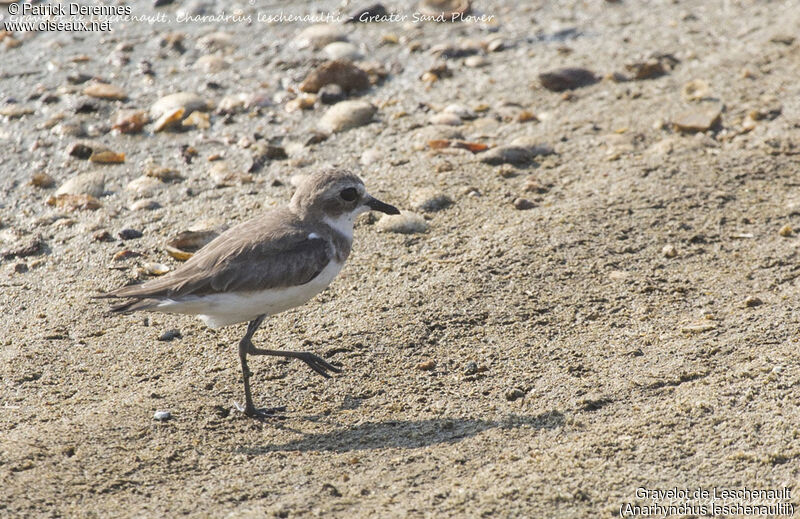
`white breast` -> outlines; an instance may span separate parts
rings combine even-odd
[[[332,261],[314,279],[303,285],[258,291],[223,293],[204,296],[193,296],[180,300],[166,300],[153,310],[163,312],[195,315],[212,328],[250,321],[263,314],[273,315],[303,304],[326,288],[341,270],[343,263]]]

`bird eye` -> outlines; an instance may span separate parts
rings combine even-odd
[[[342,199],[348,202],[355,201],[358,196],[357,190],[354,188],[346,188],[339,193]]]

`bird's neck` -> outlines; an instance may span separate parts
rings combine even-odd
[[[322,218],[323,222],[330,227],[349,242],[351,242],[353,238],[354,220],[356,216],[351,213],[344,213],[335,217],[327,215]]]

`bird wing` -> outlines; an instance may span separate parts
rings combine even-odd
[[[108,293],[110,297],[149,298],[178,298],[191,295],[204,295],[225,292],[254,291],[302,285],[314,279],[334,257],[333,246],[329,241],[314,234],[292,217],[280,219],[277,212],[244,223],[230,229],[205,246],[177,270],[161,278],[151,280],[142,284],[123,287]]]

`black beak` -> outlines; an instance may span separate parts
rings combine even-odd
[[[397,215],[401,212],[395,207],[391,205],[385,203],[373,197],[368,195],[366,199],[365,204],[372,210],[376,210],[391,215]]]

